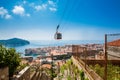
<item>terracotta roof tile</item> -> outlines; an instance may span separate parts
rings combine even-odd
[[[115,46],[120,47],[120,39],[116,40],[109,42],[108,43],[109,46]]]

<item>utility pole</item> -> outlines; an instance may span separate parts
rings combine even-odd
[[[87,59],[86,60],[87,56],[87,48],[85,46],[85,68],[86,70]]]
[[[52,61],[51,64],[51,71],[52,75],[51,80],[53,80],[53,54],[51,54]]]
[[[107,80],[107,34],[105,34],[105,61],[104,65],[105,67],[104,76],[104,80]]]

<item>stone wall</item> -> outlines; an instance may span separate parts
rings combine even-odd
[[[3,67],[5,68],[0,68],[0,80],[9,80],[9,71],[8,67]]]
[[[108,51],[119,52],[120,52],[120,47],[112,46],[108,46]]]
[[[78,69],[82,70],[81,69],[84,71],[85,75],[85,77],[86,77],[90,80],[104,80],[102,78],[91,69],[86,65],[86,69],[85,67],[85,63],[81,60],[77,61],[79,60],[76,60],[72,55],[72,58],[71,58],[73,62],[73,64],[75,64],[78,68]]]
[[[108,46],[107,52],[108,54],[108,60],[120,60],[120,47],[112,46]]]

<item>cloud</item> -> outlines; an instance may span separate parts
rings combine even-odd
[[[50,5],[51,5],[55,7],[55,3],[53,1],[49,0],[48,3]]]
[[[27,13],[26,16],[30,17],[30,15],[31,14]]]
[[[56,4],[56,3],[50,0],[48,0],[48,4],[50,5],[49,10],[54,12],[57,11]]]
[[[39,6],[35,6],[35,8],[37,11],[42,10],[42,6],[38,5]]]
[[[35,4],[36,3],[30,3],[29,6],[33,8],[34,8]]]
[[[14,9],[12,11],[14,14],[22,16],[28,16],[29,18],[30,14],[29,13],[25,13],[25,9],[21,6],[14,6]]]
[[[24,4],[26,4],[28,2],[24,0],[23,3]]]
[[[8,11],[2,7],[0,7],[0,15],[3,16],[8,13]]]
[[[21,6],[14,6],[14,9],[12,11],[13,13],[19,15],[23,16],[25,13],[25,11],[23,7]]]
[[[54,4],[54,2],[49,0],[48,3],[52,5]]]
[[[57,6],[56,3],[51,0],[49,0],[45,3],[44,3],[36,5],[36,3],[29,3],[29,6],[36,10],[37,11],[45,10],[49,10],[54,12],[57,11],[57,7],[55,6]]]
[[[3,8],[5,7],[0,7],[0,15],[2,18],[9,19],[13,17],[10,15],[9,14],[7,10],[8,9]]]
[[[39,5],[34,7],[37,11],[44,10],[47,8],[47,4],[41,4],[43,5]]]
[[[50,7],[49,10],[54,12],[58,10],[57,9],[53,7]]]
[[[13,17],[12,16],[8,14],[5,16],[5,19],[9,19]]]

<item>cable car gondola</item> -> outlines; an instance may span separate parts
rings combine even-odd
[[[54,36],[55,39],[58,40],[62,39],[62,35],[59,31],[58,33],[59,26],[59,24],[56,29],[56,32]]]
[[[57,34],[56,32],[54,37],[56,38],[54,39],[60,40],[58,39],[62,39],[62,34],[57,32]]]

